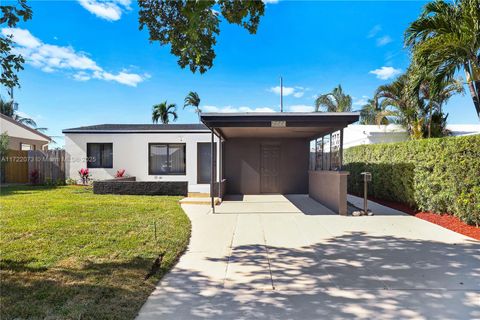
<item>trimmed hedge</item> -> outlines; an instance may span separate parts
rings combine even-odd
[[[356,194],[363,194],[363,181],[360,173],[364,171],[372,172],[372,181],[369,185],[369,195],[379,199],[390,200],[405,203],[418,210],[440,213],[452,213],[469,224],[480,225],[480,135],[418,140],[396,143],[357,146],[344,150],[344,158],[345,170],[350,171],[348,182],[348,192]]]

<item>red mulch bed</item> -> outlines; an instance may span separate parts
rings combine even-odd
[[[369,201],[370,200],[403,212],[416,217],[430,222],[436,224],[445,228],[464,235],[468,236],[477,240],[480,240],[480,227],[472,226],[465,223],[458,218],[452,215],[448,214],[437,214],[429,212],[423,212],[417,211],[409,207],[408,205],[391,201],[383,200],[369,197]]]

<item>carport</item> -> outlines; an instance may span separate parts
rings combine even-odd
[[[307,194],[334,212],[343,215],[347,212],[347,172],[342,171],[343,153],[343,128],[359,120],[359,113],[314,113],[201,113],[201,121],[211,130],[212,150],[210,193],[212,209],[215,213],[214,197],[223,198],[225,194],[246,195],[277,194]],[[219,138],[220,144],[216,149],[214,141],[215,135]],[[215,149],[219,152],[217,166]]]

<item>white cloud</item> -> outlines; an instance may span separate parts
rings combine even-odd
[[[128,73],[125,69],[116,74],[108,72],[101,67],[84,52],[78,52],[69,46],[60,46],[43,43],[42,41],[35,37],[27,29],[11,28],[4,28],[0,30],[4,36],[13,35],[12,40],[18,45],[14,48],[14,52],[23,56],[29,64],[45,72],[50,73],[60,71],[67,71],[74,72],[73,79],[80,81],[86,81],[94,78],[109,81],[114,81],[126,85],[135,86],[150,76]]]
[[[17,44],[20,46],[27,48],[33,48],[37,47],[41,45],[41,42],[37,38],[30,34],[31,33],[27,30],[16,28],[3,28],[1,33],[5,36],[12,36],[12,40]]]
[[[293,95],[295,98],[301,98],[304,94],[304,92],[294,92]]]
[[[218,112],[227,113],[250,112],[255,112],[268,113],[279,112],[278,109],[279,107],[275,108],[269,107],[258,107],[254,108],[245,106],[238,107],[228,106],[220,107],[207,105],[202,107],[202,111],[207,112]],[[292,106],[287,106],[283,109],[289,112],[314,112],[314,107],[310,105],[290,105]]]
[[[291,87],[285,87],[284,85],[283,90],[283,96],[287,96],[292,95],[296,98],[299,98],[303,96],[306,90],[305,88],[299,86]],[[280,86],[271,87],[271,88],[267,90],[278,95],[280,95],[281,91],[281,87]]]
[[[114,74],[107,72],[104,71],[100,72],[98,71],[93,74],[94,78],[101,79],[109,81],[115,81],[119,83],[127,85],[136,87],[138,83],[142,82],[144,80],[145,76],[143,77],[137,74],[124,72],[124,71]]]
[[[401,73],[403,71],[400,69],[396,69],[392,67],[391,67],[384,66],[379,69],[376,69],[369,72],[371,74],[377,75],[376,76],[377,78],[383,80],[387,80],[392,78]]]
[[[368,38],[372,38],[376,36],[382,29],[381,25],[375,25],[369,32],[367,36]]]
[[[81,71],[73,75],[73,78],[78,81],[87,81],[91,79],[91,76],[87,73],[83,71]]]
[[[283,95],[286,96],[290,95],[294,92],[294,88],[292,87],[283,87]],[[280,86],[270,87],[269,91],[274,93],[280,95],[281,91],[281,87]]]
[[[383,37],[378,38],[376,42],[377,46],[384,46],[393,41],[391,37],[387,35],[385,36],[381,36]]]
[[[120,19],[123,11],[130,9],[131,0],[112,0],[108,1],[88,0],[78,0],[81,6],[91,13],[95,15],[100,18],[110,21],[116,21]]]
[[[354,97],[353,99],[354,101],[353,100],[353,105],[358,106],[362,106],[368,103],[369,97],[364,95],[360,98],[358,98]]]
[[[243,107],[224,106],[226,107],[208,106],[203,106],[201,111],[208,112],[219,112],[228,113],[249,112],[261,112],[266,113],[271,112],[275,112],[275,110],[269,107],[261,107],[253,108],[242,106]]]
[[[291,105],[293,106],[288,106],[287,109],[291,112],[312,112],[314,111],[314,107],[310,105]]]
[[[266,4],[277,4],[279,1],[280,0],[261,0]]]

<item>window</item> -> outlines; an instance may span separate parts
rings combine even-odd
[[[87,168],[113,168],[113,143],[87,143]]]
[[[149,144],[149,175],[184,175],[186,172],[186,144],[156,144]]]
[[[21,143],[20,146],[20,150],[25,151],[35,150],[34,146],[33,146],[29,144],[27,144]]]
[[[211,175],[211,143],[197,143],[197,183],[202,184],[209,184]],[[216,142],[214,145],[214,165],[216,168]],[[216,175],[216,169],[215,172]]]

